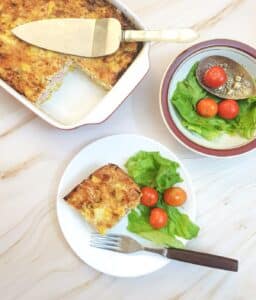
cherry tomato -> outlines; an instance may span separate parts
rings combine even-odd
[[[239,113],[240,109],[238,104],[237,101],[231,99],[227,99],[220,102],[218,106],[218,115],[222,118],[230,120],[236,118]]]
[[[152,227],[156,229],[159,229],[166,226],[168,221],[168,216],[166,212],[161,208],[153,208],[150,213],[150,216],[149,221]]]
[[[213,117],[217,114],[218,110],[218,105],[214,99],[208,98],[204,98],[198,102],[196,107],[198,114],[204,117],[209,118]]]
[[[186,200],[187,199],[187,195],[185,191],[182,188],[178,187],[174,187],[167,189],[164,193],[164,200],[168,205],[175,206],[179,206],[183,204]]]
[[[203,77],[203,82],[207,87],[214,88],[218,88],[223,85],[227,82],[227,75],[225,71],[222,67],[218,66],[212,66],[206,71]]]
[[[158,199],[158,192],[154,189],[150,187],[143,187],[141,190],[142,194],[141,203],[146,206],[150,207],[155,205],[157,203]]]

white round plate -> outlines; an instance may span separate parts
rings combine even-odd
[[[89,246],[90,233],[95,231],[76,211],[63,200],[64,196],[83,180],[89,176],[94,170],[108,163],[114,163],[125,169],[124,165],[128,158],[132,156],[141,150],[148,151],[159,151],[161,155],[177,162],[180,164],[179,172],[184,180],[180,185],[187,191],[188,199],[182,210],[189,215],[192,220],[194,220],[195,214],[195,201],[191,182],[186,170],[182,164],[178,159],[169,149],[157,142],[148,138],[141,136],[124,134],[106,137],[96,141],[88,145],[74,157],[66,169],[63,175],[59,185],[57,200],[57,215],[61,229],[65,238],[75,253],[86,263],[98,271],[114,276],[121,277],[132,277],[141,276],[157,270],[169,263],[169,260],[156,254],[144,252],[139,252],[135,254],[123,254],[94,248]],[[125,217],[109,232],[113,233],[117,233],[131,236],[146,245],[152,244],[127,231],[127,217]]]

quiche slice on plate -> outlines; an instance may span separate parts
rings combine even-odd
[[[108,164],[93,172],[88,178],[83,181],[68,194],[64,199],[72,206],[80,212],[87,222],[94,226],[99,233],[105,234],[107,230],[112,228],[120,219],[126,215],[129,210],[135,208],[140,203],[141,193],[139,186],[119,167],[113,164]]]

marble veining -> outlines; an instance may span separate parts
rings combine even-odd
[[[82,127],[76,130],[64,132],[51,127],[36,117],[13,98],[0,89],[0,290],[1,300],[32,300],[75,299],[135,300],[139,299],[156,300],[203,300],[207,299],[222,300],[250,300],[256,298],[255,278],[256,250],[256,229],[255,206],[256,184],[256,158],[255,151],[240,157],[229,159],[206,158],[189,151],[181,145],[170,135],[162,122],[158,106],[158,94],[161,78],[168,64],[189,45],[154,43],[150,55],[151,71],[123,105],[105,123]],[[77,258],[64,240],[57,221],[55,206],[57,187],[63,171],[72,157],[84,146],[94,140],[107,135],[120,133],[138,133],[155,139],[169,147],[183,162],[191,174],[197,200],[197,221],[201,228],[200,236],[188,244],[188,248],[239,258],[241,267],[237,274],[229,273],[173,261],[167,266],[157,272],[143,277],[131,279],[115,278],[99,273],[82,262]],[[200,32],[200,41],[215,38],[225,38],[236,39],[256,47],[255,31],[256,21],[255,17],[256,5],[255,0],[217,0],[213,1],[197,0],[146,1],[124,0],[142,19],[149,28],[165,28],[191,26]]]

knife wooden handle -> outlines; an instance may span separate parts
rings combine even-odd
[[[122,40],[125,41],[129,42],[133,41],[142,42],[148,42],[152,41],[163,42],[172,42],[179,43],[190,42],[198,38],[198,33],[193,30],[188,28],[189,29],[184,29],[162,30],[154,30],[150,31],[136,30],[127,30],[122,32]]]

